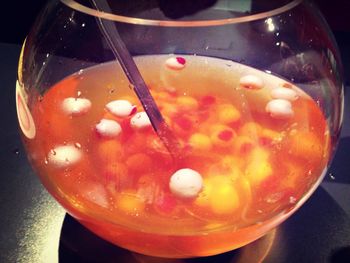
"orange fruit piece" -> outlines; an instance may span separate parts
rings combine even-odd
[[[145,207],[145,203],[144,202],[137,194],[130,191],[128,192],[124,192],[120,194],[118,194],[116,202],[116,207],[121,210],[127,214],[131,214],[132,215],[137,214],[143,211]]]
[[[105,164],[113,163],[117,161],[122,159],[123,155],[123,150],[121,144],[116,140],[102,140],[102,141],[98,143],[97,150],[97,155],[101,162]]]
[[[267,151],[260,148],[254,148],[248,157],[248,161],[247,166],[245,172],[246,175],[252,185],[257,185],[259,184],[267,178],[272,175],[273,170],[272,167],[271,163],[269,161],[269,155]]]
[[[322,144],[320,139],[313,132],[309,131],[297,131],[292,133],[288,141],[288,145],[289,153],[299,158],[301,158],[313,163],[316,162],[321,162],[326,149]]]
[[[199,105],[196,99],[192,97],[188,96],[181,96],[176,99],[176,106],[177,104],[180,109],[180,110],[185,111],[193,111],[197,109],[198,109],[198,105]]]
[[[196,133],[192,135],[189,140],[189,144],[196,150],[202,150],[206,151],[211,149],[212,148],[212,144],[210,139],[207,135],[200,133]]]
[[[218,106],[218,118],[220,122],[221,123],[226,124],[230,124],[235,123],[239,121],[241,117],[241,114],[238,109],[234,106],[230,104],[223,104]]]
[[[146,171],[150,171],[152,168],[152,159],[147,155],[143,153],[137,153],[128,157],[126,161],[126,165],[127,165],[130,171],[138,173],[143,173]]]
[[[241,128],[240,128],[238,133],[241,135],[247,136],[257,141],[257,140],[260,135],[262,130],[261,126],[257,123],[253,121],[245,123]]]
[[[204,187],[198,198],[194,201],[196,205],[210,208],[213,213],[221,215],[234,213],[238,209],[239,205],[239,197],[236,190],[230,177],[219,175],[209,177],[204,180]]]

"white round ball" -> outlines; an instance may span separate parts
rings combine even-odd
[[[176,57],[171,57],[166,60],[165,64],[169,69],[178,70],[183,69],[185,66],[185,64],[180,63]]]
[[[169,184],[170,189],[173,194],[179,197],[186,198],[195,198],[202,189],[203,185],[203,180],[201,175],[197,172],[193,170],[188,168],[184,168],[177,171],[171,176]]]
[[[120,117],[126,117],[131,115],[135,107],[135,106],[130,103],[129,101],[125,100],[116,100],[109,102],[106,106],[107,110],[113,114],[114,115]]]
[[[113,120],[103,119],[96,125],[96,129],[97,133],[103,137],[105,137],[112,138],[117,136],[121,133],[122,129],[119,123]]]
[[[282,87],[277,87],[279,88],[272,89],[270,94],[273,99],[283,99],[291,101],[294,101],[299,98],[298,97],[297,93],[293,89]]]
[[[290,118],[294,115],[294,112],[292,108],[291,102],[287,100],[283,99],[274,99],[270,101],[269,101],[267,105],[266,106],[266,110],[269,114],[270,112],[271,117],[279,119],[283,119]]]
[[[264,84],[261,78],[258,77],[254,75],[248,75],[241,77],[239,81],[240,86],[241,86],[247,89],[259,89],[263,88]]]
[[[91,106],[91,101],[87,99],[83,98],[76,98],[70,97],[63,100],[62,105],[63,111],[68,114],[71,115],[77,116],[82,115],[86,113],[90,110]]]
[[[130,122],[131,126],[138,129],[145,128],[151,126],[151,123],[149,118],[146,112],[140,112],[136,114],[130,119]]]
[[[81,151],[75,147],[71,145],[62,145],[64,146],[59,146],[51,150],[48,155],[48,161],[49,163],[54,165],[59,168],[65,168],[72,165],[76,163],[81,159],[82,155]]]

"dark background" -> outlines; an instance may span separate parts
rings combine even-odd
[[[2,33],[0,35],[0,42],[10,43],[14,43],[18,44],[22,43],[42,6],[49,0],[11,0],[1,4],[0,28]],[[314,0],[319,6],[326,19],[335,33],[337,37],[344,37],[345,33],[350,33],[350,0]],[[124,2],[128,0],[120,0]],[[350,41],[349,37],[347,41]]]

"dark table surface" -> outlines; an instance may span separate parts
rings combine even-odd
[[[213,257],[184,260],[169,260],[157,259],[138,255],[116,247],[102,240],[87,230],[67,214],[45,190],[29,165],[19,136],[15,106],[15,90],[16,72],[20,46],[11,44],[0,43],[0,74],[1,92],[0,101],[1,122],[0,131],[0,226],[0,262],[36,262],[60,263],[71,262],[187,262],[197,263],[208,262],[257,262],[265,257],[264,262],[350,262],[350,173],[347,165],[350,160],[350,109],[349,96],[346,96],[344,125],[338,150],[328,174],[321,185],[308,201],[289,219],[265,237],[243,248],[227,253]]]

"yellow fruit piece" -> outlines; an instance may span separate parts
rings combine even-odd
[[[223,104],[218,107],[218,118],[220,122],[225,124],[234,123],[240,120],[241,116],[241,114],[238,110],[237,108],[230,104]]]
[[[217,176],[212,179],[213,183],[213,189],[210,196],[210,206],[212,211],[217,214],[229,214],[234,212],[239,206],[239,198],[236,190],[233,185],[232,181],[227,177],[221,176]]]
[[[261,148],[256,147],[258,148],[253,149],[248,159],[248,163],[246,168],[245,173],[251,183],[251,184],[256,185],[258,184],[271,175],[272,175],[272,171],[273,171],[268,159],[269,159],[269,155],[267,151]]]
[[[243,125],[239,130],[239,134],[245,136],[247,136],[257,141],[258,138],[261,133],[262,129],[260,125],[255,122],[251,121],[253,122],[248,122]]]
[[[251,152],[249,156],[249,160],[247,161],[254,162],[267,161],[269,157],[268,151],[265,150],[259,147],[255,147]]]
[[[117,208],[121,210],[127,214],[136,214],[142,212],[145,206],[145,205],[142,199],[134,193],[123,193],[118,195],[116,204]]]
[[[185,111],[192,110],[196,110],[198,108],[198,104],[197,100],[192,97],[186,96],[181,96],[177,98],[176,103],[181,110],[187,110]]]
[[[202,150],[206,151],[211,149],[212,148],[212,144],[210,138],[206,135],[200,133],[196,133],[192,135],[189,140],[189,144],[196,150]]]
[[[272,169],[271,165],[268,161],[264,160],[258,161],[259,160],[254,160],[247,165],[245,173],[251,183],[251,184],[256,185],[260,183],[272,174]]]
[[[239,205],[239,198],[235,188],[234,187],[233,182],[230,177],[218,175],[220,176],[216,176],[210,177],[204,180],[204,186],[202,191],[199,195],[194,204],[201,206],[210,208],[213,213],[220,214],[229,214],[235,212]]]

